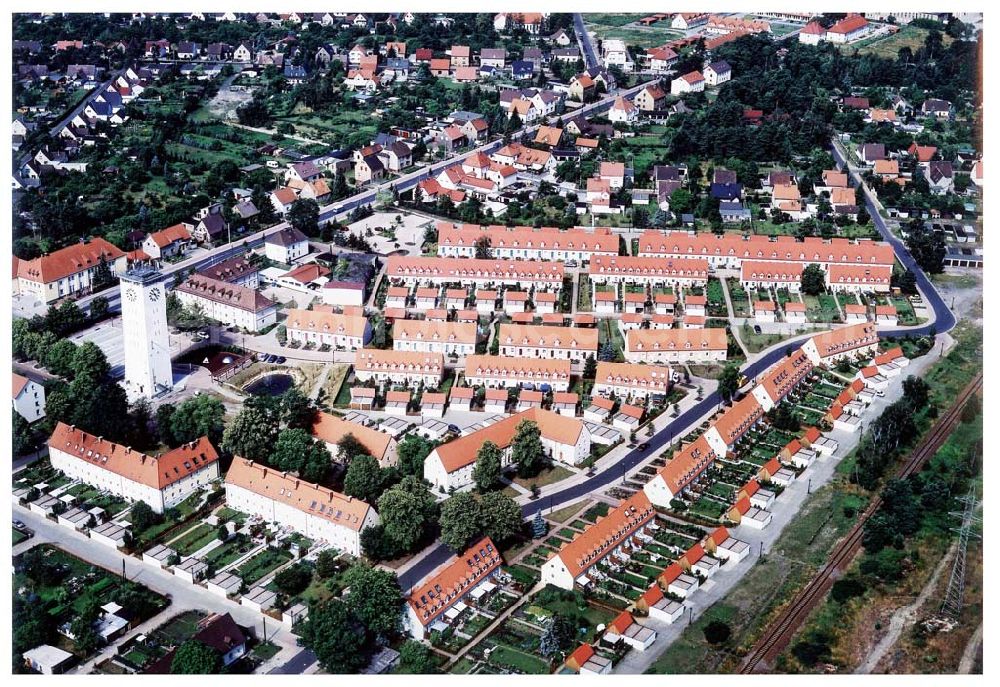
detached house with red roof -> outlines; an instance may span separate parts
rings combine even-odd
[[[131,501],[143,501],[159,514],[181,502],[191,494],[219,477],[218,453],[206,437],[190,442],[159,456],[152,456],[88,433],[74,426],[59,422],[48,442],[50,461],[53,467],[71,479],[78,480]]]
[[[236,510],[261,517],[264,521],[286,527],[314,540],[323,540],[340,550],[355,556],[361,555],[360,533],[367,527],[378,525],[380,521],[377,512],[366,502],[306,481],[296,476],[236,456],[226,476],[226,501],[228,506]]]
[[[701,72],[697,71],[691,71],[671,81],[671,94],[676,95],[682,95],[686,93],[704,91],[706,83],[705,79]]]
[[[458,615],[460,603],[470,599],[476,590],[495,587],[490,581],[503,563],[499,551],[488,537],[476,543],[454,559],[411,592],[405,604],[404,625],[414,639],[424,639],[433,631],[442,631],[448,628],[450,621]]]
[[[619,95],[615,100],[611,108],[608,112],[608,120],[614,123],[620,123],[628,125],[632,125],[638,121],[639,110],[632,101]]]
[[[831,42],[841,44],[853,42],[858,40],[865,36],[871,29],[870,25],[864,17],[859,14],[848,14],[848,16],[831,26],[826,33],[826,39]]]
[[[148,235],[142,245],[142,249],[150,258],[159,259],[183,254],[192,241],[191,225],[180,223]]]
[[[45,390],[41,384],[17,373],[12,373],[13,378],[12,391],[12,399],[13,409],[29,423],[45,417]]]

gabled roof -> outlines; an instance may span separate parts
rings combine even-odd
[[[454,559],[445,567],[412,591],[407,601],[420,623],[426,627],[500,566],[502,560],[499,552],[488,536],[472,546]]]
[[[272,233],[264,241],[268,244],[286,247],[295,245],[302,242],[308,241],[307,237],[299,230],[294,227],[288,227]]]
[[[49,449],[60,451],[94,466],[155,489],[162,490],[217,461],[219,457],[215,449],[206,437],[190,442],[157,457],[148,455],[126,446],[97,437],[74,426],[59,421],[48,442]]]
[[[226,476],[226,484],[237,486],[312,516],[327,520],[339,526],[358,532],[362,530],[370,513],[375,512],[368,503],[303,480],[287,473],[242,458],[235,457]]]

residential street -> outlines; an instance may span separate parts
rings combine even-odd
[[[265,620],[261,614],[230,599],[224,599],[210,592],[203,586],[189,584],[168,572],[92,540],[80,533],[59,525],[19,505],[13,505],[15,516],[35,532],[35,536],[14,549],[13,555],[45,542],[55,543],[62,549],[90,563],[120,574],[124,560],[127,578],[142,584],[172,601],[166,610],[144,625],[129,632],[119,642],[137,634],[143,629],[161,624],[171,617],[185,610],[199,610],[222,613],[229,612],[239,625],[252,628],[257,639],[263,640]],[[296,637],[277,620],[266,618],[267,639],[281,647],[281,651],[258,670],[262,673],[283,663],[299,652]]]

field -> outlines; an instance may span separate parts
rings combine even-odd
[[[291,554],[286,551],[269,548],[254,556],[240,566],[235,572],[245,583],[248,588],[291,559]]]
[[[683,37],[683,32],[671,29],[668,22],[659,22],[651,27],[645,27],[635,23],[646,15],[631,13],[595,13],[584,15],[584,20],[588,31],[593,33],[599,39],[622,39],[629,45],[634,45],[642,47],[654,47],[662,45],[670,41]]]
[[[205,523],[201,523],[188,531],[178,540],[169,545],[173,548],[182,556],[191,555],[205,546],[217,537],[217,532],[215,528]]]
[[[907,25],[894,35],[867,40],[852,46],[843,46],[842,50],[850,52],[855,49],[861,54],[872,54],[880,57],[893,59],[897,57],[898,51],[904,47],[909,47],[913,52],[923,45],[930,31],[928,29]],[[952,38],[942,32],[942,42],[945,48],[952,42]]]

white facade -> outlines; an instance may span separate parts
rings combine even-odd
[[[159,271],[145,269],[129,271],[121,277],[122,336],[124,340],[125,365],[125,387],[131,401],[143,397],[150,398],[173,388],[173,383],[166,312],[166,296]]]
[[[31,423],[45,416],[45,394],[44,387],[33,380],[28,379],[24,385],[12,399],[13,409],[27,421]]]
[[[178,289],[175,292],[180,302],[186,305],[192,305],[196,304],[201,307],[205,315],[228,326],[235,326],[252,331],[258,331],[276,322],[277,318],[277,304],[273,304],[255,312],[229,303],[224,303],[214,299],[205,297]]]
[[[357,530],[344,526],[326,519],[311,515],[293,506],[254,492],[237,485],[226,483],[226,501],[228,506],[239,511],[258,515],[268,522],[278,523],[291,528],[302,535],[314,540],[322,539],[338,549],[356,556],[361,555],[360,534],[364,528],[378,524],[379,519],[373,508],[369,509],[364,522]]]

